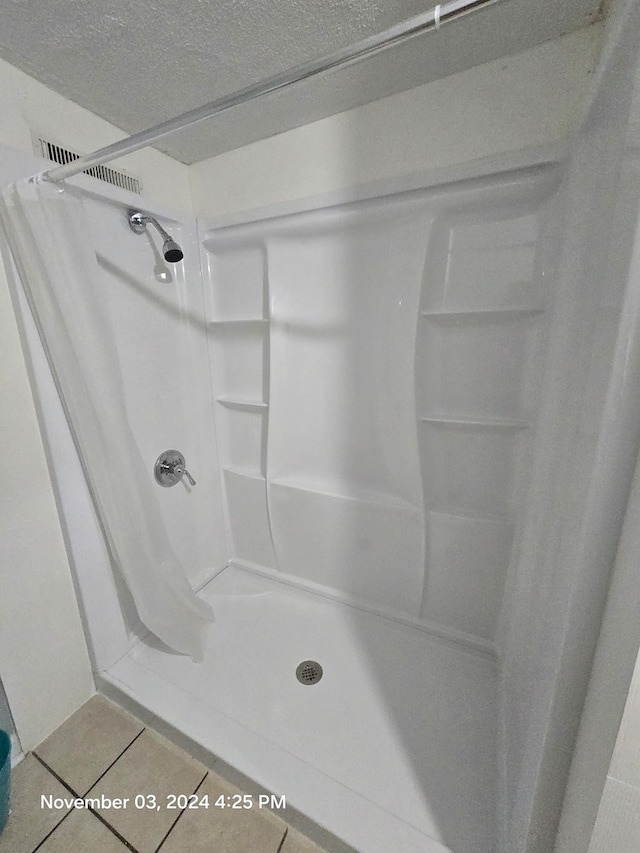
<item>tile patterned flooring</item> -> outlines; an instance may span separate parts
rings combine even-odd
[[[11,814],[0,840],[0,853],[125,853],[206,853],[322,853],[321,848],[290,826],[274,812],[258,806],[255,796],[244,801],[253,807],[238,809],[215,807],[217,801],[242,803],[242,792],[107,699],[96,694],[12,771]],[[209,808],[168,808],[170,795],[197,795],[197,803],[209,801]],[[79,808],[72,803],[75,798],[99,799],[89,808]],[[104,807],[116,798],[129,801],[122,808]],[[135,808],[136,795],[147,796],[144,808]],[[42,801],[43,795],[59,802]]]

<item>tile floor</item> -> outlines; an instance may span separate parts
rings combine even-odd
[[[281,853],[322,853],[321,848],[290,826],[272,810],[258,807],[256,796],[244,800],[251,808],[222,808],[214,803],[242,803],[242,792],[107,699],[96,694],[12,771],[11,814],[0,840],[0,853],[122,853],[127,850],[136,853]],[[196,794],[198,808],[169,808],[171,795],[187,797]],[[78,798],[98,800],[86,808],[76,806],[73,801]],[[123,801],[118,809],[115,799]]]

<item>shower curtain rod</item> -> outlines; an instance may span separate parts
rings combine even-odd
[[[430,10],[391,27],[383,32],[365,39],[328,56],[301,64],[293,68],[177,116],[70,162],[45,171],[42,176],[46,180],[57,182],[145,147],[174,132],[188,128],[213,117],[231,108],[316,76],[326,71],[348,66],[420,34],[439,29],[444,24],[504,0],[452,0],[447,3],[439,4]]]

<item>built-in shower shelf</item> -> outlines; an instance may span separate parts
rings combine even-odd
[[[269,482],[271,486],[312,493],[320,496],[348,501],[352,501],[397,511],[417,516],[421,515],[421,508],[411,502],[399,497],[372,491],[355,486],[351,483],[342,482],[310,481],[295,477],[273,479]]]
[[[544,314],[545,309],[538,307],[511,307],[513,308],[466,310],[438,311],[422,311],[421,316],[429,320],[444,323],[456,323],[527,318]]]
[[[262,413],[268,409],[268,404],[265,402],[250,400],[243,400],[218,397],[216,402],[228,408],[237,410]]]
[[[223,472],[232,474],[252,480],[257,480],[262,482],[266,481],[264,475],[258,471],[237,466],[224,466]]]
[[[427,424],[444,427],[465,427],[483,429],[524,429],[530,426],[529,422],[515,419],[500,418],[448,416],[440,416],[426,417],[420,417],[420,421]]]
[[[236,319],[214,320],[208,322],[209,327],[214,330],[252,329],[263,329],[268,328],[269,320],[261,318],[248,318],[246,319]]]

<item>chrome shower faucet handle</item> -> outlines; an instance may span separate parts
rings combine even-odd
[[[176,464],[173,468],[173,472],[179,479],[183,476],[186,476],[191,486],[195,486],[196,482],[186,468],[182,465]]]
[[[196,482],[186,468],[184,456],[178,450],[166,450],[157,459],[154,466],[154,476],[159,485],[166,487],[171,487],[180,481],[185,475],[191,486],[195,486]]]

